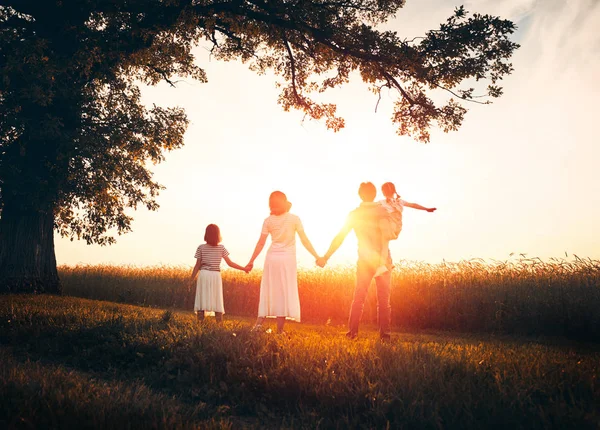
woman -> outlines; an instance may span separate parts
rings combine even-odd
[[[271,235],[272,242],[266,256],[261,282],[258,315],[254,330],[259,330],[266,317],[277,317],[277,332],[282,334],[286,318],[300,322],[300,307],[298,291],[297,274],[296,248],[295,237],[297,232],[304,247],[312,254],[315,259],[319,257],[305,233],[299,217],[289,212],[291,205],[284,193],[279,191],[274,191],[269,198],[270,216],[264,220],[261,235],[246,269],[251,270],[254,262],[264,247],[268,236]]]

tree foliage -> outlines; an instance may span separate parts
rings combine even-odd
[[[378,94],[384,87],[398,92],[392,119],[399,133],[427,143],[432,125],[446,131],[459,129],[465,114],[465,102],[484,103],[503,94],[498,82],[512,70],[509,60],[517,45],[509,39],[515,28],[512,22],[488,15],[469,14],[460,6],[440,27],[420,37],[404,38],[395,32],[380,30],[378,26],[398,14],[405,1],[379,0],[251,0],[110,0],[1,0],[0,9],[0,209],[20,211],[53,211],[55,227],[62,235],[102,244],[114,241],[110,231],[128,232],[131,221],[126,209],[140,205],[156,209],[155,197],[161,186],[154,181],[147,162],[160,163],[165,152],[181,146],[187,123],[185,113],[179,108],[146,107],[141,103],[139,85],[190,77],[204,82],[208,79],[200,66],[195,63],[192,48],[204,40],[210,44],[212,57],[221,60],[242,60],[258,73],[273,71],[282,80],[279,102],[285,110],[299,109],[311,118],[323,120],[330,129],[338,130],[345,125],[334,104],[319,102],[320,93],[348,82],[354,71]],[[433,101],[435,92],[447,92],[450,98],[438,105]],[[475,94],[473,87],[483,84],[488,85],[483,94]]]

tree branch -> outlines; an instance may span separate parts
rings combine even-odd
[[[412,105],[418,104],[412,99],[412,98],[402,87],[398,81],[390,74],[382,68],[379,68],[380,73],[383,75],[388,82],[389,83],[399,90],[403,97]]]
[[[431,83],[431,85],[446,91],[450,93],[456,97],[467,102],[475,103],[477,104],[486,105],[491,103],[489,100],[484,102],[479,102],[481,101],[474,100],[471,98],[467,98],[458,94],[450,89],[441,85],[435,83]],[[482,96],[476,96],[479,97],[484,97]]]
[[[158,74],[160,74],[167,83],[172,87],[176,87],[175,82],[171,81],[169,78],[168,74],[163,70],[157,67],[150,64],[147,65]]]
[[[306,104],[303,98],[298,93],[296,86],[296,75],[295,60],[290,46],[284,31],[281,32],[282,39],[288,55],[290,61],[291,71],[291,80],[293,92],[295,97],[299,103],[306,107]]]
[[[389,84],[383,84],[377,87],[378,89],[377,93],[378,95],[378,99],[376,103],[375,109],[375,113],[377,113],[378,106],[381,100],[381,92],[382,88],[387,87],[389,88]]]

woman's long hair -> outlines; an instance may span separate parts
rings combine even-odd
[[[270,215],[281,215],[287,212],[291,209],[292,204],[287,200],[287,196],[281,191],[275,191],[270,194],[269,201]]]

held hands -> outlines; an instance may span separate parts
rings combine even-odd
[[[426,211],[431,213],[432,212],[436,211],[437,208],[427,208]]]
[[[326,257],[320,257],[316,259],[316,265],[322,268],[327,264],[328,258]]]
[[[253,268],[253,262],[249,262],[244,268],[243,270],[247,273],[249,273]]]

